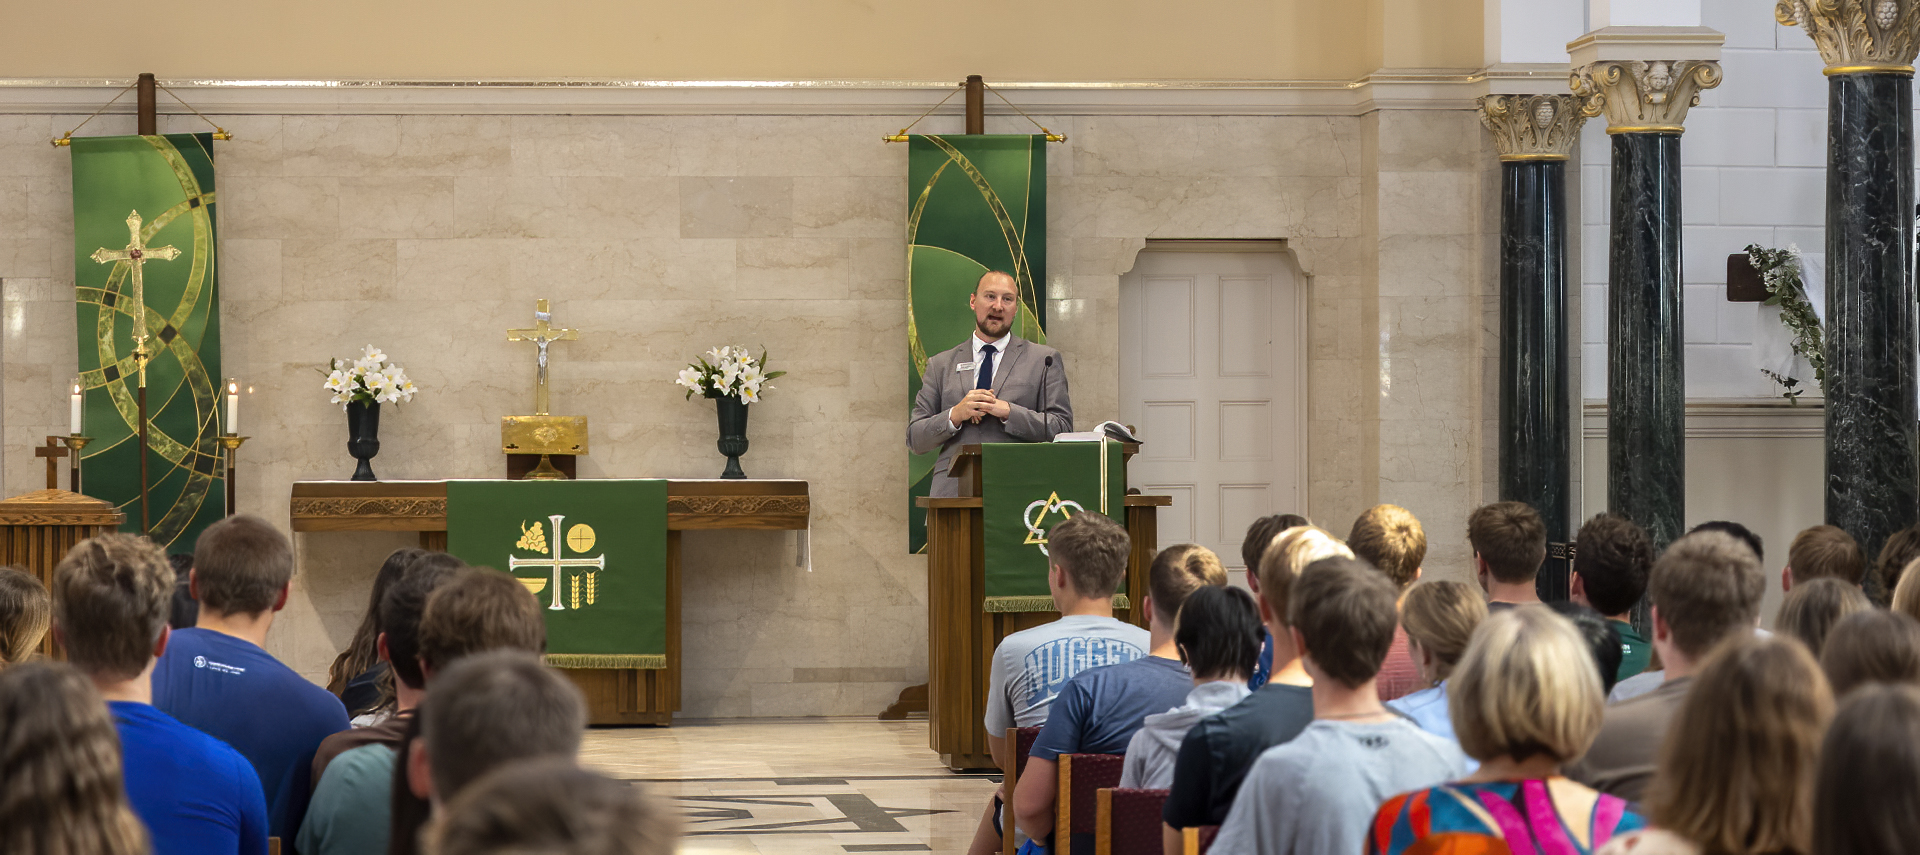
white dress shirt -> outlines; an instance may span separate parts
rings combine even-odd
[[[974,389],[979,387],[979,372],[982,365],[984,356],[983,347],[989,344],[995,346],[994,361],[994,367],[996,374],[1003,362],[1006,352],[1006,346],[1011,337],[1010,333],[1004,335],[995,341],[989,342],[982,341],[977,330],[970,337],[973,359]],[[992,377],[988,377],[988,385],[991,386]]]

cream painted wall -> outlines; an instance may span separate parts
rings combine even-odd
[[[1477,67],[1482,53],[1481,0],[1052,0],[1042,3],[1002,0],[955,4],[908,0],[719,0],[697,3],[570,0],[534,4],[509,0],[343,0],[331,3],[265,3],[254,0],[205,0],[157,11],[133,0],[102,0],[90,3],[9,3],[0,13],[0,78],[123,77],[149,70],[165,78],[378,79],[957,79],[971,72],[996,80],[1110,81],[1157,80],[1353,79],[1381,67]]]

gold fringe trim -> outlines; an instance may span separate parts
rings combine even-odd
[[[587,669],[627,669],[662,670],[667,668],[667,657],[663,655],[641,654],[547,654],[544,659],[547,665],[558,668]]]
[[[984,598],[983,610],[988,613],[1011,613],[1052,612],[1057,610],[1050,596],[1004,596]],[[1127,595],[1117,593],[1112,600],[1113,609],[1128,609],[1130,601]]]

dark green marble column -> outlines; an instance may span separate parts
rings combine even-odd
[[[1663,546],[1683,532],[1685,475],[1684,448],[1685,409],[1680,232],[1680,135],[1676,132],[1612,133],[1612,170],[1608,308],[1608,508],[1642,525],[1656,546]]]
[[[1826,222],[1826,521],[1849,531],[1860,543],[1871,561],[1890,534],[1914,523],[1920,491],[1916,461],[1916,311],[1914,281],[1914,172],[1912,71],[1829,73],[1829,140]]]
[[[1546,522],[1548,541],[1558,543],[1568,541],[1571,420],[1568,378],[1565,197],[1566,165],[1563,159],[1519,159],[1502,161],[1501,205],[1499,417],[1499,498],[1533,505]]]

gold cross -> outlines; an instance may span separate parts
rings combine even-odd
[[[529,329],[511,329],[507,331],[509,341],[530,341],[537,345],[536,415],[549,415],[549,345],[555,341],[580,339],[580,331],[573,329],[554,329],[551,325],[551,313],[548,299],[539,299],[535,311],[536,325]]]
[[[135,345],[134,356],[140,372],[141,384],[144,388],[146,364],[150,355],[147,346],[149,337],[146,324],[143,279],[143,264],[148,259],[173,260],[181,254],[174,246],[148,247],[144,245],[142,234],[142,219],[135,209],[126,220],[130,234],[129,244],[123,249],[117,250],[101,247],[90,256],[96,263],[127,262],[130,266],[133,308],[130,313],[134,319],[133,337]]]

